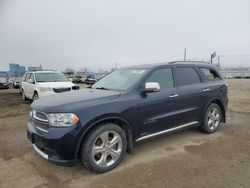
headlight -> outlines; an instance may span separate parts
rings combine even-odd
[[[47,92],[53,90],[51,88],[47,87],[40,87],[40,91],[43,92]]]
[[[54,114],[47,114],[47,116],[49,120],[51,126],[60,127],[67,127],[75,125],[79,120],[79,119],[75,114],[71,113],[58,113]]]

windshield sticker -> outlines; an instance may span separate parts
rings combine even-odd
[[[133,74],[141,74],[145,72],[145,70],[131,70],[130,73]]]

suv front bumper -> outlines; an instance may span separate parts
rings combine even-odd
[[[63,129],[61,131],[59,128],[55,128],[51,130],[50,129],[48,133],[44,133],[38,129],[35,128],[29,120],[27,134],[28,139],[31,141],[33,149],[43,158],[54,163],[67,166],[72,166],[77,160],[75,153],[76,153],[77,138],[73,136],[72,137],[71,131]]]

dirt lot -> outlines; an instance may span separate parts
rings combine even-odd
[[[22,102],[21,97],[18,93],[18,90],[9,89],[0,91],[0,187],[89,187],[93,188],[98,187],[235,187],[250,187],[250,88],[250,80],[228,80],[229,86],[229,94],[230,102],[228,114],[229,121],[216,133],[211,135],[202,134],[195,129],[193,129],[169,135],[165,135],[138,143],[136,147],[134,155],[126,155],[124,160],[118,168],[106,174],[95,174],[85,170],[80,163],[73,167],[67,167],[57,166],[43,159],[34,152],[29,141],[26,138],[26,125],[29,114],[30,106],[30,102]]]

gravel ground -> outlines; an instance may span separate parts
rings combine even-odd
[[[110,172],[103,174],[98,174],[92,173],[87,170],[79,163],[72,167],[57,166],[43,159],[34,152],[29,141],[26,138],[26,126],[30,109],[30,102],[23,102],[17,90],[11,89],[0,91],[0,187],[89,187],[93,188],[98,187],[185,187],[250,187],[250,92],[250,80],[228,80],[229,86],[229,97],[230,101],[229,108],[227,115],[229,119],[227,123],[223,125],[217,133],[210,135],[202,134],[194,128],[170,135],[164,135],[141,142],[136,144],[135,154],[131,155],[127,154],[124,160],[118,168]]]

